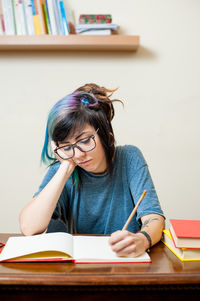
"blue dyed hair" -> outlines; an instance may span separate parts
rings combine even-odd
[[[111,101],[110,97],[115,90],[110,90],[95,84],[86,84],[60,100],[53,106],[49,113],[47,121],[44,143],[41,156],[41,161],[46,164],[50,164],[56,162],[51,146],[51,141],[55,142],[58,147],[58,142],[61,142],[68,137],[72,137],[77,129],[81,129],[87,123],[94,127],[95,130],[99,129],[98,132],[104,150],[109,170],[112,174],[112,161],[115,150],[114,142],[115,142],[111,121],[114,116],[114,108],[112,103],[115,101],[121,101],[116,99]],[[111,92],[110,96],[107,92]]]
[[[46,127],[44,143],[41,156],[41,161],[47,165],[52,163],[56,161],[56,159],[53,155],[53,152],[51,146],[51,141],[55,141],[56,143],[59,142],[53,139],[55,129],[57,125],[58,124],[63,120],[65,120],[70,113],[71,112],[76,108],[76,94],[78,93],[74,93],[66,96],[59,101],[53,106],[48,115],[47,123]]]

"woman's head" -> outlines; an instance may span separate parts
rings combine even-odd
[[[56,103],[52,108],[49,114],[47,123],[45,140],[41,158],[44,163],[49,163],[55,161],[55,159],[52,154],[51,147],[51,142],[52,140],[58,145],[67,139],[72,139],[77,132],[84,128],[85,125],[89,125],[94,128],[95,132],[98,128],[98,135],[105,153],[107,164],[111,172],[112,160],[115,149],[114,143],[115,141],[111,122],[114,116],[113,102],[118,100],[111,100],[110,97],[115,90],[110,90],[95,84],[86,84],[65,97]]]

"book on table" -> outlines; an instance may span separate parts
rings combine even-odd
[[[172,237],[169,230],[163,230],[163,236],[162,241],[177,257],[182,261],[200,261],[200,249],[188,248],[177,248],[174,244]]]
[[[70,234],[61,232],[55,233],[48,233],[31,236],[18,236],[10,237],[7,242],[0,255],[0,262],[24,262],[57,261],[73,261],[76,263],[109,263],[142,262],[151,262],[150,256],[146,252],[142,255],[134,258],[122,257],[117,257],[115,253],[112,251],[108,241],[110,236],[89,236],[85,235],[81,236],[77,235],[74,236]]]
[[[200,248],[200,220],[194,220],[174,219],[170,219],[170,224],[169,228],[174,244],[177,248]]]

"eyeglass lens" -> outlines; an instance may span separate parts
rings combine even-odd
[[[64,146],[61,148],[57,149],[57,153],[61,158],[65,159],[72,158],[74,155],[74,148],[77,147],[80,151],[84,152],[88,152],[92,150],[96,147],[96,144],[94,139],[94,135],[90,136],[80,140],[76,143],[72,145],[68,145]]]

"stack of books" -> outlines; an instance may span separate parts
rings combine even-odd
[[[103,24],[112,23],[112,16],[109,14],[83,14],[79,16],[79,24]]]
[[[72,12],[63,0],[0,0],[0,35],[39,35],[43,34],[58,35],[67,35],[71,33],[75,33],[75,29],[73,17]]]
[[[119,26],[115,24],[112,24],[112,16],[109,14],[101,14],[103,15],[97,14],[81,14],[79,18],[79,25],[76,26],[76,30],[77,34],[86,35],[110,35],[113,33],[117,33]]]
[[[162,241],[181,261],[200,261],[200,220],[190,220],[174,219],[170,219],[170,225],[168,230],[164,230],[163,232],[163,236]]]

